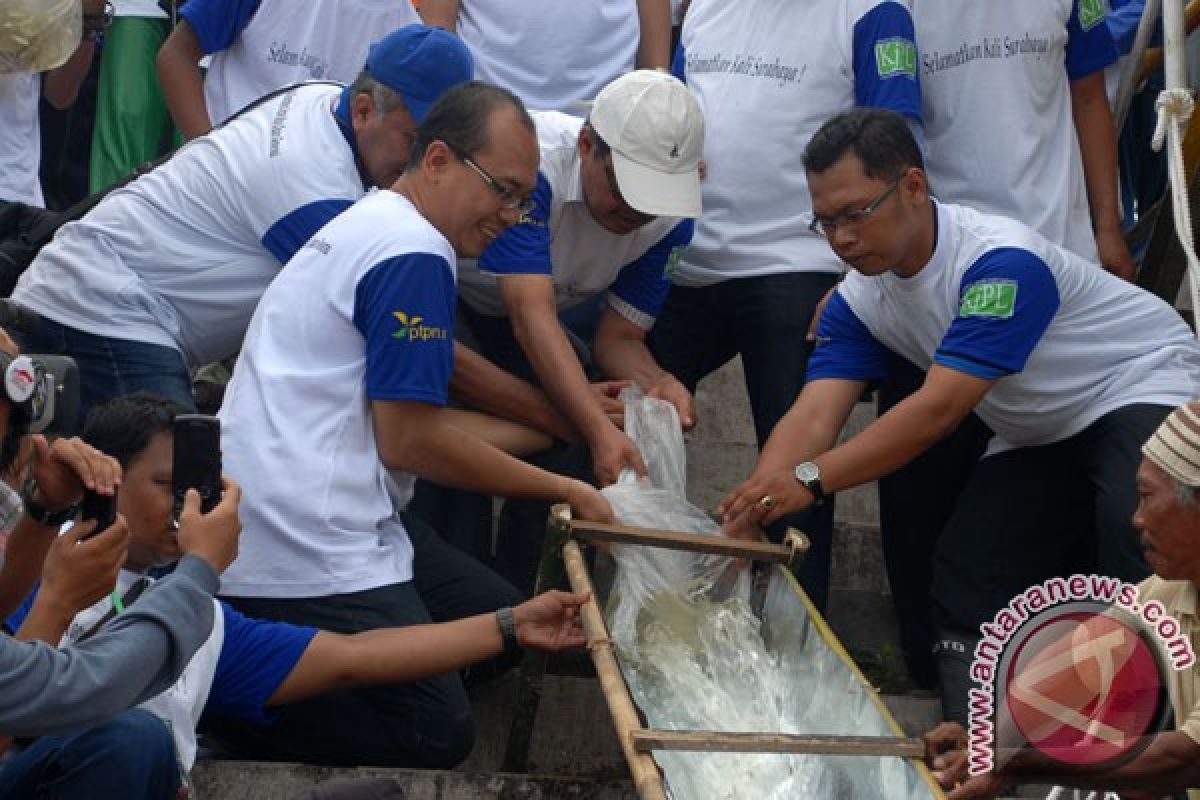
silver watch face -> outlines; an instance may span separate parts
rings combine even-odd
[[[820,471],[818,466],[812,462],[805,462],[795,467],[794,473],[797,480],[804,485],[820,479]]]

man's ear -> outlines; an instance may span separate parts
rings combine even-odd
[[[429,175],[434,178],[440,177],[457,158],[446,143],[440,140],[434,140],[427,145],[422,157],[422,168]]]
[[[350,114],[352,125],[356,131],[368,122],[375,112],[375,106],[369,92],[359,92],[352,97],[350,104]]]
[[[581,157],[586,158],[590,156],[594,150],[594,144],[588,132],[586,124],[580,130],[577,146]]]

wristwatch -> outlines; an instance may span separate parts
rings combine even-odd
[[[506,607],[497,610],[495,614],[498,626],[502,637],[505,654],[513,654],[520,651],[520,646],[517,638],[515,621],[512,608]]]
[[[821,474],[818,465],[810,461],[797,465],[794,469],[794,475],[797,481],[805,487],[814,496],[814,505],[821,506],[827,497],[820,481]]]
[[[31,477],[25,482],[21,494],[24,511],[32,520],[40,525],[51,527],[60,527],[73,518],[78,510],[78,504],[73,504],[56,511],[50,511],[34,500],[34,495],[38,488],[36,481]]]

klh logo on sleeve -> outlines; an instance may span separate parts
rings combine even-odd
[[[1170,718],[1169,671],[1192,668],[1196,657],[1178,622],[1156,601],[1139,604],[1136,586],[1109,577],[1076,575],[1066,578],[1055,578],[1025,590],[980,628],[983,636],[976,648],[970,674],[976,685],[969,691],[969,771],[975,776],[999,767],[1029,748],[1059,763],[1107,770],[1133,757],[1148,744],[1150,735],[1164,730]]]

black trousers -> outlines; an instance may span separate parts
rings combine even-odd
[[[514,659],[500,659],[470,668],[467,675],[452,673],[413,683],[341,690],[277,708],[274,723],[266,726],[209,714],[204,727],[223,748],[238,756],[262,760],[295,761],[334,766],[386,766],[448,769],[468,757],[474,742],[474,725],[463,681],[491,677],[516,663]],[[517,604],[524,598],[515,588],[470,557],[442,541],[432,529],[408,515],[404,520],[414,547],[414,581],[343,595],[304,599],[224,598],[246,615],[316,627],[345,635],[380,628],[444,622]]]
[[[1131,519],[1138,502],[1135,479],[1143,445],[1171,410],[1166,406],[1136,404],[1113,410],[1076,435],[1049,445],[1015,449],[982,459],[971,473],[934,552],[932,591],[935,623],[941,639],[963,641],[962,651],[938,653],[946,718],[965,720],[970,656],[981,625],[1024,589],[1055,576],[1094,572],[1136,583],[1149,574]]]
[[[933,689],[937,684],[937,668],[933,653],[935,639],[931,595],[933,555],[936,545],[975,466],[985,451],[992,431],[972,412],[959,426],[955,432],[900,469],[878,481],[882,546],[889,583],[897,616],[902,652],[911,677],[918,686]],[[880,416],[921,387],[926,373],[902,357],[893,355],[887,377],[878,388],[878,411]]]

